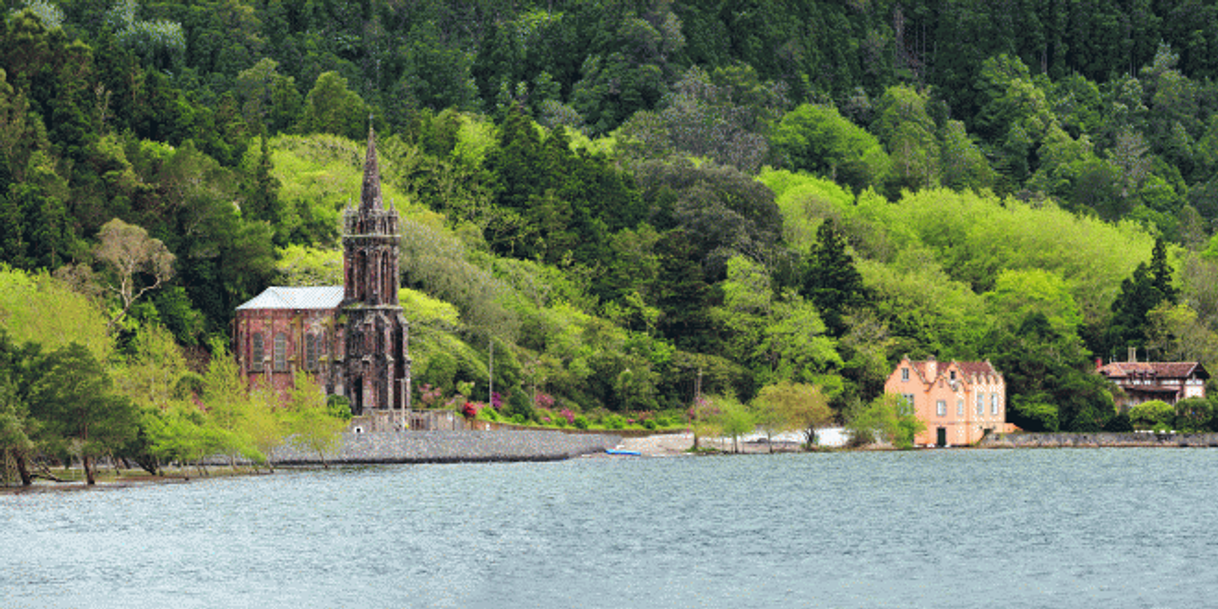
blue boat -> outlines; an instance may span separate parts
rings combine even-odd
[[[610,449],[606,449],[606,454],[613,455],[636,456],[641,456],[642,452],[634,450]]]

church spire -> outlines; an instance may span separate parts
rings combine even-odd
[[[383,211],[383,206],[380,183],[379,169],[375,145],[375,134],[372,124],[372,117],[369,116],[369,131],[361,197],[360,212],[364,213],[368,211]]]

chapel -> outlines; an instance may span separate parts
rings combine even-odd
[[[400,242],[399,215],[395,209],[386,207],[382,199],[374,132],[370,127],[359,206],[345,209],[343,216],[343,286],[271,287],[238,307],[233,326],[234,350],[241,373],[252,386],[271,386],[283,395],[293,387],[296,373],[314,374],[327,395],[346,396],[353,414],[373,429],[392,426],[397,419],[391,415],[403,412],[410,407],[410,361],[408,349],[408,325],[398,299]]]

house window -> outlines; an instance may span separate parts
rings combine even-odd
[[[956,371],[952,369],[949,373],[949,376],[951,381],[955,381],[957,377],[956,376]]]
[[[984,393],[978,392],[976,399],[976,415],[979,417],[984,415]]]
[[[902,397],[905,403],[906,407],[912,410],[914,406],[914,394],[902,394]]]
[[[965,405],[964,400],[957,400],[957,417],[963,417],[964,415]]]
[[[263,337],[261,333],[254,333],[251,338],[251,351],[250,368],[255,371],[262,371],[264,367],[263,362],[265,355],[264,350]]]
[[[901,380],[904,381],[909,381],[910,377],[909,370],[908,368],[902,368],[901,371]]]
[[[936,407],[937,415],[941,417],[946,416],[946,400],[938,400],[936,403]]]
[[[306,361],[306,369],[310,371],[315,371],[318,367],[318,344],[317,335],[312,333],[306,335],[305,339],[306,349],[305,357]]]
[[[273,352],[274,362],[274,371],[281,372],[287,370],[286,345],[286,335],[282,332],[276,334],[274,338]]]
[[[1000,415],[1000,410],[999,397],[996,393],[991,395],[991,409],[993,415]]]

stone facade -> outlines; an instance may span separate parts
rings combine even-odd
[[[885,384],[885,392],[902,396],[913,408],[916,415],[926,426],[926,430],[915,437],[915,444],[925,446],[971,445],[977,442],[989,432],[1006,432],[1013,428],[1005,422],[1006,406],[1005,381],[989,362],[938,362],[933,358],[923,361],[914,361],[905,356],[897,365]]]
[[[374,132],[369,133],[360,206],[344,212],[344,286],[319,287],[272,287],[238,307],[234,324],[234,351],[242,373],[252,385],[268,385],[283,393],[292,387],[297,372],[314,373],[327,394],[346,396],[355,415],[367,418],[371,430],[401,428],[401,417],[410,404],[410,361],[408,353],[408,326],[398,300],[400,243],[399,218],[395,209],[386,209],[382,201]]]

